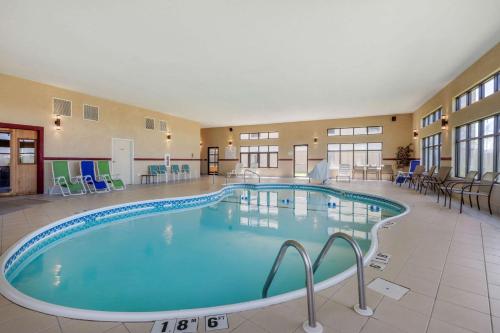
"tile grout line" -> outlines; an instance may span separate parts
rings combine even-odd
[[[429,320],[427,324],[426,331],[426,333],[430,332],[429,331],[430,323],[433,317],[436,304],[442,280],[443,277],[446,264],[454,238],[458,224],[459,224],[459,217],[457,217],[450,242],[449,243],[444,262],[443,268],[441,272],[440,277],[438,284],[438,286],[430,314]]]
[[[485,273],[486,285],[488,297],[488,304],[490,312],[490,325],[492,333],[493,331],[493,317],[491,309],[491,298],[489,289],[488,276],[488,272],[486,260],[486,256],[484,247],[483,230],[483,226],[481,221],[480,223],[481,239],[483,254]]]

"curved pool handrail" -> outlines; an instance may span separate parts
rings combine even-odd
[[[307,326],[304,322],[304,328],[307,332],[307,327],[308,327],[315,331],[321,330],[321,324],[316,322],[314,299],[314,280],[311,260],[304,247],[300,242],[293,240],[287,240],[282,245],[274,262],[263,288],[262,295],[263,298],[267,298],[269,288],[279,268],[288,248],[291,247],[295,248],[299,253],[303,261],[305,270],[306,278],[307,303],[308,309],[308,317]]]
[[[246,173],[248,172],[254,174],[258,177],[258,181],[260,184],[261,180],[261,176],[256,172],[248,169],[245,169],[244,172],[244,183],[246,183]]]
[[[334,241],[339,238],[343,239],[348,242],[354,251],[356,256],[357,269],[358,291],[358,298],[359,304],[354,306],[354,310],[359,314],[366,316],[370,316],[373,314],[373,310],[366,305],[365,289],[364,278],[364,263],[363,254],[361,249],[356,241],[350,236],[345,233],[340,232],[336,232],[330,236],[321,251],[313,265],[313,275],[321,264],[324,258],[332,246]]]

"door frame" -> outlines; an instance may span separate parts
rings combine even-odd
[[[23,130],[31,130],[37,132],[37,146],[36,148],[37,158],[36,162],[37,166],[37,194],[43,194],[44,190],[44,127],[38,126],[19,124],[6,123],[0,122],[0,128],[16,129]]]
[[[220,150],[218,146],[213,146],[211,147],[207,147],[207,174],[210,175],[211,175],[210,170],[210,149],[217,148],[218,153],[217,156],[217,171],[216,175],[220,174],[219,173],[220,165],[219,159],[220,161]]]
[[[111,141],[111,164],[113,164],[114,156],[114,150],[115,140],[129,141],[131,150],[130,163],[130,178],[131,184],[135,184],[135,176],[134,178],[135,170],[134,166],[135,156],[135,144],[134,139],[118,138],[112,138]],[[114,172],[114,169],[112,165],[112,172]]]
[[[305,146],[307,147],[306,154],[306,176],[308,172],[308,144],[298,144],[293,146],[293,177],[296,177],[296,173],[295,170],[296,162],[295,164],[296,159],[295,155],[296,151],[295,148],[299,146]]]

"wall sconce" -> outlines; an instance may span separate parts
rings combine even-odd
[[[232,146],[232,142],[233,144],[232,140],[229,140],[228,143],[229,146]]]
[[[166,140],[169,141],[171,141],[171,135],[169,132],[166,136]]]
[[[317,144],[318,142],[318,138],[316,137],[315,136],[313,140],[314,144]]]
[[[200,147],[204,146],[203,145],[203,142],[201,140],[200,142]]]
[[[61,128],[61,120],[60,115],[57,115],[56,118],[55,122],[54,120],[55,128],[56,130],[60,130]]]
[[[443,115],[441,118],[441,128],[442,130],[446,130],[448,125],[448,120],[446,115]]]
[[[418,137],[418,131],[419,130],[415,129],[413,131],[413,139],[415,139],[415,141]]]

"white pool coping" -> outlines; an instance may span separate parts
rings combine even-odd
[[[8,260],[18,249],[35,236],[53,227],[73,219],[94,213],[136,204],[150,203],[167,200],[198,198],[215,194],[224,191],[222,189],[217,191],[198,195],[140,201],[104,207],[71,216],[49,224],[28,234],[9,248],[0,258],[0,266],[2,270],[0,277],[0,293],[14,303],[33,310],[52,315],[77,319],[100,321],[140,322],[179,318],[198,317],[251,310],[289,301],[302,297],[306,295],[306,288],[304,288],[263,299],[220,306],[180,310],[145,312],[119,312],[88,310],[84,309],[62,306],[42,301],[29,296],[14,288],[7,280],[4,273],[4,268]],[[325,185],[282,183],[272,183],[250,184],[232,183],[227,186],[238,185],[267,186],[289,186],[298,185],[331,189],[343,192],[363,195],[395,203],[405,208],[403,213],[380,221],[372,226],[371,233],[371,245],[364,258],[364,266],[368,264],[377,251],[378,245],[378,230],[385,223],[391,220],[402,217],[410,212],[410,207],[404,203],[377,195],[354,191],[348,191]],[[314,285],[314,291],[317,292],[333,286],[357,273],[355,264],[346,270],[328,279]]]

